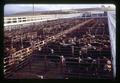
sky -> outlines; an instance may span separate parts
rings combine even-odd
[[[37,11],[44,11],[59,10],[70,9],[85,8],[92,8],[101,7],[102,4],[34,4],[34,10]],[[4,7],[4,15],[8,15],[16,13],[29,11],[33,11],[33,4],[6,4]],[[113,4],[104,4],[104,6],[110,6],[115,7]]]

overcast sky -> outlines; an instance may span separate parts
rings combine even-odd
[[[34,4],[35,11],[44,11],[57,10],[66,9],[70,9],[85,8],[92,8],[101,7],[102,4]],[[33,4],[6,4],[4,7],[4,15],[14,14],[15,13],[29,11],[33,11]],[[103,4],[106,6],[110,6],[114,7],[114,5],[110,4]]]

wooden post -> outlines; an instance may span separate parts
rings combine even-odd
[[[71,46],[72,50],[72,56],[74,56],[74,46]]]

